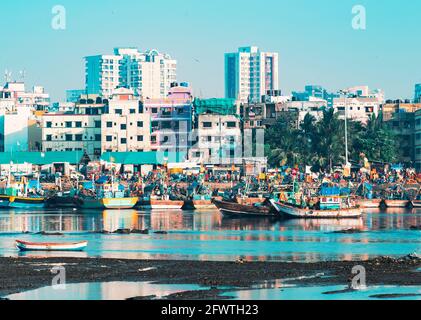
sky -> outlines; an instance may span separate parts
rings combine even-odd
[[[177,79],[181,81],[191,82],[195,95],[202,97],[222,97],[224,93],[224,53],[237,51],[239,46],[256,45],[264,51],[278,52],[280,88],[284,94],[303,89],[306,84],[319,84],[331,91],[357,85],[368,85],[372,88],[383,88],[388,99],[412,98],[415,83],[421,83],[421,42],[420,37],[421,1],[414,0],[188,0],[15,0],[2,2],[0,13],[0,65],[1,83],[6,69],[12,71],[12,79],[19,80],[19,70],[25,70],[25,80],[28,85],[43,85],[51,95],[53,101],[64,100],[66,89],[84,89],[85,70],[83,58],[88,55],[111,54],[114,47],[137,47],[142,50],[155,49],[169,54],[178,61]],[[51,8],[61,4],[66,10],[66,30],[54,30],[51,25],[54,15]],[[366,10],[366,30],[355,30],[352,26],[353,15],[352,8],[356,5],[363,5]]]

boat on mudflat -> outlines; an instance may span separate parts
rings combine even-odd
[[[280,217],[279,213],[266,201],[257,204],[251,205],[246,205],[228,201],[218,200],[214,199],[213,202],[217,208],[221,211],[222,214],[226,216],[237,217],[261,217],[265,218],[270,217]]]
[[[391,199],[393,200],[384,200],[384,203],[386,207],[391,208],[404,208],[408,207],[408,206],[410,202],[409,200],[395,200]]]
[[[88,243],[87,241],[78,242],[74,243],[39,243],[27,242],[19,240],[16,240],[16,247],[21,251],[82,251],[87,247]]]
[[[380,207],[382,203],[382,199],[358,199],[357,201],[356,199],[356,204],[361,208],[380,208]]]
[[[279,214],[292,218],[306,218],[304,219],[313,218],[318,218],[316,219],[325,218],[332,218],[336,219],[349,218],[359,218],[362,214],[362,210],[359,208],[351,208],[329,209],[319,210],[307,208],[302,208],[298,207],[288,204],[279,202],[272,199],[270,201],[273,207],[277,210]]]

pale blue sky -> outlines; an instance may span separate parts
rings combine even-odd
[[[224,53],[234,51],[240,46],[256,45],[267,51],[280,52],[280,85],[284,93],[302,89],[305,84],[321,84],[331,91],[348,86],[367,84],[374,88],[383,88],[388,98],[412,98],[414,84],[421,81],[421,43],[420,39],[421,1],[415,0],[216,0],[209,1],[195,0],[15,0],[2,2],[0,13],[1,42],[0,47],[0,69],[1,75],[7,67],[17,78],[19,70],[26,69],[28,85],[38,84],[45,86],[55,100],[64,99],[64,90],[84,87],[84,56],[103,53],[111,53],[115,46],[134,46],[144,49],[154,48],[170,54],[178,60],[178,81],[190,81],[197,95],[205,97],[220,96],[224,95]],[[64,32],[51,29],[52,7],[57,4],[64,5],[67,10],[67,28]],[[367,28],[364,32],[351,29],[352,6],[363,4],[367,11]]]

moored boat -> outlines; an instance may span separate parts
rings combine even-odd
[[[184,201],[182,200],[174,200],[167,198],[157,198],[151,197],[153,198],[143,198],[140,202],[140,206],[144,209],[153,209],[162,210],[167,209],[176,210],[181,209],[184,205]]]
[[[37,243],[29,242],[18,240],[16,240],[16,247],[21,251],[82,251],[87,247],[88,243],[87,241],[78,242],[74,243]]]
[[[9,207],[10,201],[10,197],[12,196],[6,195],[0,195],[0,208],[5,208]]]
[[[265,218],[270,217],[278,217],[280,216],[276,210],[270,205],[268,201],[265,201],[261,203],[252,205],[245,205],[234,202],[217,200],[214,199],[213,202],[217,208],[221,211],[222,214],[226,216],[239,217],[261,217]]]
[[[382,203],[382,199],[357,199],[356,201],[356,205],[357,205],[361,208],[380,208],[380,207]]]
[[[411,202],[412,207],[415,208],[421,208],[421,200],[417,199],[413,200]]]
[[[100,202],[101,202],[104,208],[109,209],[131,209],[136,205],[138,201],[138,197],[132,197],[117,196],[113,197],[106,197],[102,198]]]
[[[343,218],[359,218],[362,214],[362,210],[359,208],[351,208],[329,209],[319,210],[307,208],[300,208],[286,203],[282,203],[271,199],[270,201],[275,209],[281,214],[291,218],[328,218],[342,219]]]
[[[404,208],[408,207],[408,206],[410,202],[409,200],[404,200],[390,199],[386,199],[385,198],[384,203],[387,208]]]
[[[46,202],[45,198],[41,197],[25,197],[12,196],[10,199],[9,207],[16,208],[30,209],[43,208],[45,207]]]

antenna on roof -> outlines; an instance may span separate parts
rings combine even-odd
[[[19,72],[19,77],[22,82],[24,82],[26,75],[26,70],[22,70],[20,71]]]
[[[11,81],[12,73],[12,72],[6,69],[5,71],[4,78],[6,83]]]

